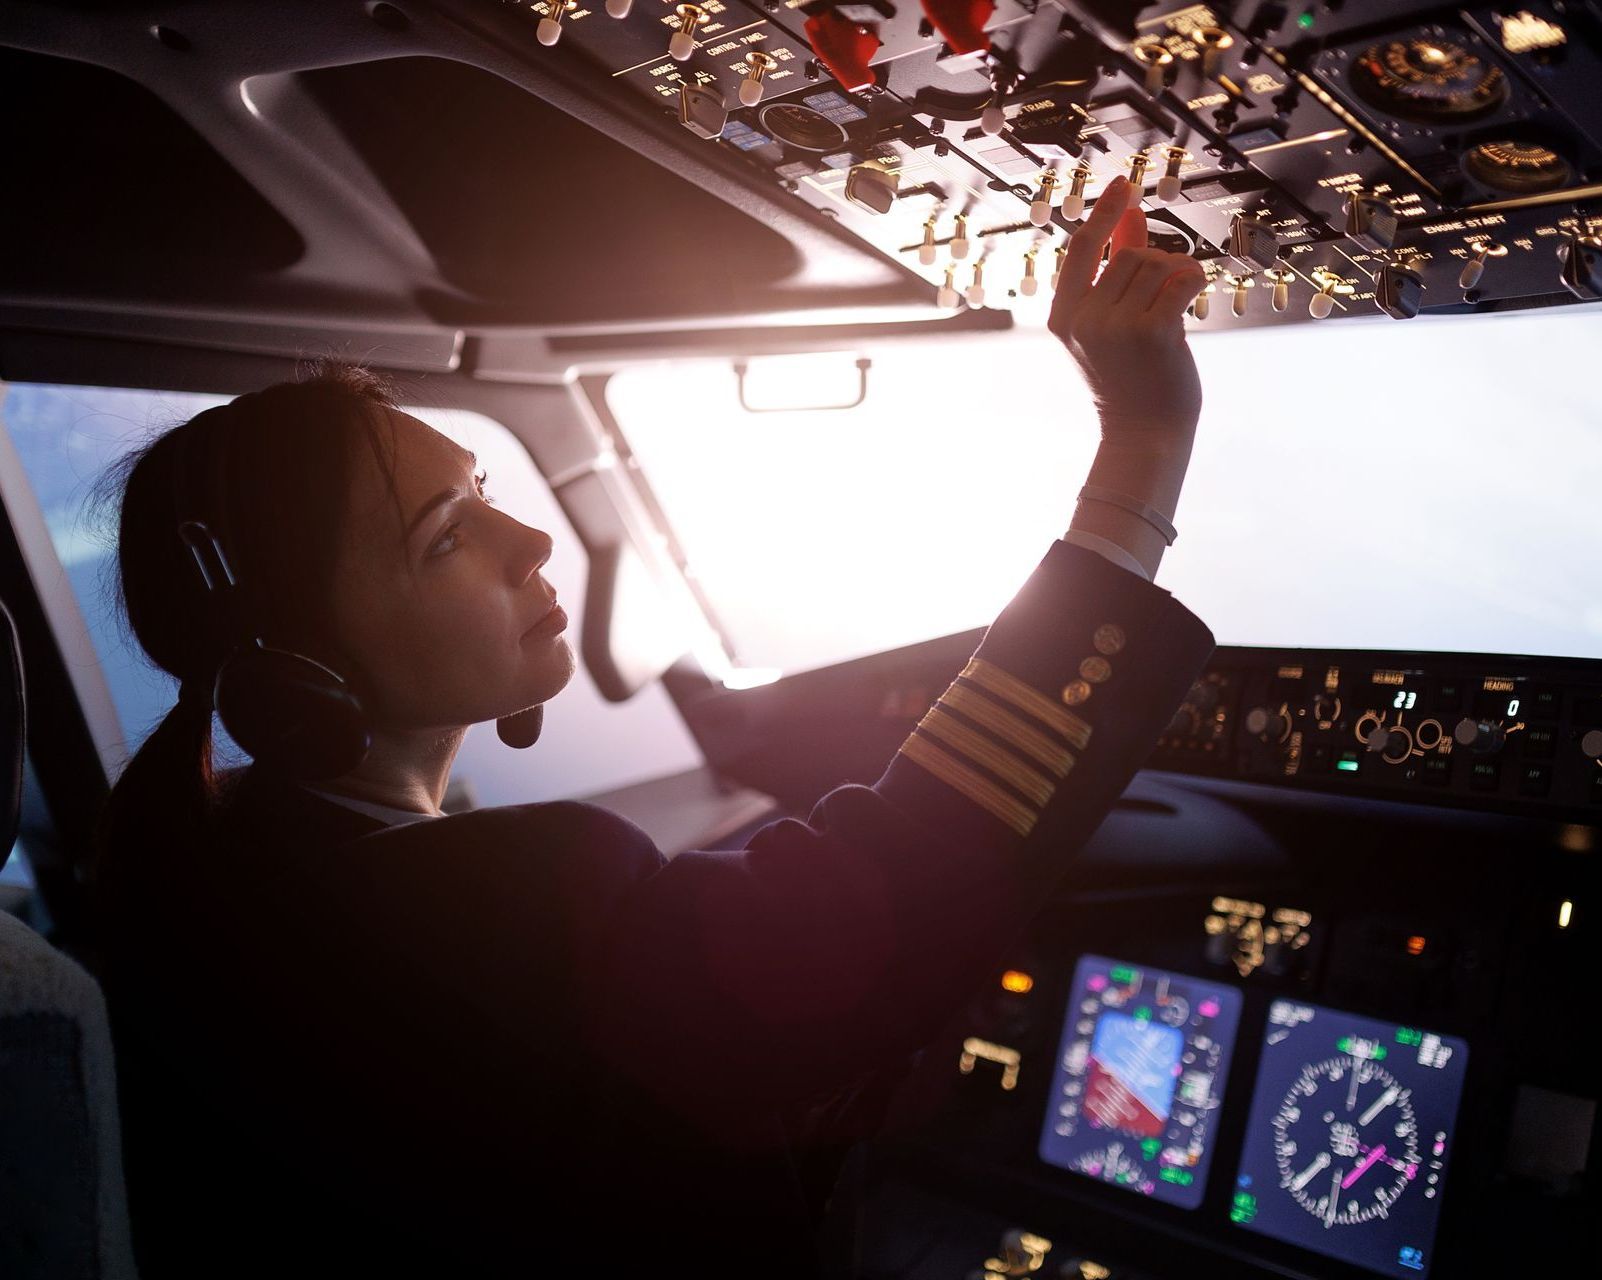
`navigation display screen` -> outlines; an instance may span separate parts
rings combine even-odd
[[[1230,1215],[1232,1221],[1253,1230],[1387,1275],[1416,1276],[1429,1270],[1453,1126],[1460,1100],[1469,1048],[1463,1040],[1289,1000],[1276,1000],[1271,1006]]]
[[[1086,954],[1076,968],[1039,1148],[1042,1161],[1181,1207],[1194,1208],[1201,1203],[1216,1122],[1241,1008],[1241,994],[1230,987]]]

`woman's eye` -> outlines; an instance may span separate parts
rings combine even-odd
[[[460,524],[451,524],[441,535],[431,549],[430,555],[441,555],[455,549],[454,541],[460,528]],[[474,476],[475,485],[480,498],[488,505],[496,505],[495,499],[484,490],[487,483],[487,472],[480,472]]]

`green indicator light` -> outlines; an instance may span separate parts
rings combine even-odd
[[[1257,1203],[1255,1197],[1246,1192],[1237,1192],[1234,1196],[1230,1213],[1230,1221],[1240,1224],[1250,1223],[1256,1217]]]
[[[1111,969],[1110,974],[1112,981],[1120,983],[1128,983],[1136,981],[1139,976],[1139,970],[1128,967],[1119,967]]]
[[[1359,762],[1354,759],[1342,759],[1337,761],[1336,767],[1338,771],[1351,772],[1356,772],[1359,768]]]
[[[1400,1027],[1395,1034],[1395,1039],[1398,1044],[1417,1047],[1422,1044],[1422,1032],[1414,1028]]]
[[[1308,10],[1299,15],[1296,21],[1298,26],[1303,30],[1312,30],[1315,20],[1313,12]]]
[[[1369,1054],[1370,1060],[1376,1061],[1383,1060],[1387,1055],[1388,1051],[1384,1045],[1375,1044]]]
[[[1182,1186],[1190,1186],[1194,1180],[1194,1174],[1188,1170],[1171,1167],[1165,1167],[1158,1172],[1160,1180]]]
[[[1134,1014],[1135,1020],[1143,1022],[1149,1022],[1152,1016],[1152,1010],[1148,1007],[1138,1007]]]
[[[1343,1053],[1350,1053],[1352,1041],[1350,1037],[1342,1037],[1336,1043],[1337,1050]]]
[[[1155,1158],[1161,1146],[1160,1140],[1155,1138],[1149,1138],[1141,1142],[1141,1149],[1144,1155],[1148,1159]]]

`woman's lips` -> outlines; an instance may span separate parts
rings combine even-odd
[[[525,637],[539,637],[558,633],[566,628],[569,620],[565,611],[558,603],[553,605],[551,609],[539,623],[525,633]]]

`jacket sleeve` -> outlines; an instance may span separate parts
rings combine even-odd
[[[840,1086],[926,1043],[1001,955],[1138,769],[1215,646],[1209,629],[1167,592],[1087,549],[1058,541],[991,626],[970,661],[925,715],[872,786],[843,785],[818,800],[806,822],[786,818],[761,828],[742,850],[684,852],[626,887],[611,903],[588,1003],[590,1035],[642,1088],[688,1109],[782,1104]]]

